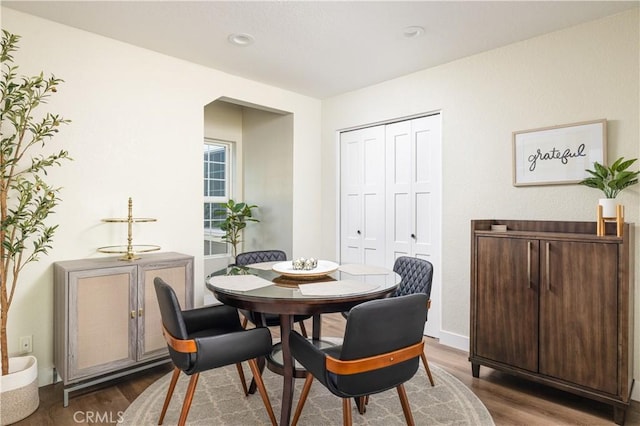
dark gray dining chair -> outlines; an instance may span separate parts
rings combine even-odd
[[[393,270],[401,276],[402,280],[392,297],[421,293],[427,295],[427,309],[425,317],[425,323],[428,319],[428,312],[431,305],[431,301],[430,296],[432,287],[433,271],[433,267],[432,263],[424,259],[405,256],[401,256],[396,259]],[[424,352],[420,355],[431,385],[434,386],[434,382],[425,353]]]
[[[184,426],[189,412],[200,373],[204,371],[236,363],[246,395],[248,395],[240,362],[248,361],[256,384],[272,424],[277,424],[256,359],[270,354],[272,347],[272,339],[269,329],[262,327],[249,330],[242,329],[236,309],[225,305],[210,306],[183,311],[173,289],[163,279],[156,277],[153,281],[159,305],[164,335],[171,359],[174,365],[174,370],[160,416],[158,424],[162,424],[181,371],[190,377],[178,424]]]
[[[363,405],[365,397],[391,389],[396,387],[407,424],[413,425],[414,421],[403,384],[414,376],[419,366],[419,360],[424,348],[423,335],[424,323],[427,307],[427,296],[423,294],[413,294],[405,296],[369,301],[356,306],[349,311],[342,345],[321,349],[295,331],[291,332],[289,339],[292,356],[307,370],[306,378],[291,425],[296,425],[299,419],[314,378],[318,379],[333,394],[343,399],[343,425],[352,425],[351,406],[351,398],[355,398]]]
[[[235,266],[247,266],[253,264],[264,262],[281,261],[286,261],[286,253],[281,250],[260,250],[241,253],[236,256]],[[259,325],[268,327],[280,325],[280,317],[276,314],[256,312],[244,309],[238,309],[243,316],[242,326],[246,327],[249,321],[255,325]],[[311,315],[294,315],[294,323],[298,323],[304,336],[308,337],[306,329],[303,321],[311,317]]]
[[[432,287],[433,271],[433,267],[432,263],[426,260],[414,257],[402,256],[395,260],[393,269],[401,278],[401,282],[391,297],[403,296],[404,295],[420,293],[427,295],[427,311],[425,317],[425,323],[428,318],[428,311],[431,305],[430,295]],[[426,371],[431,386],[435,385],[426,355],[424,352],[421,356],[422,362]],[[341,313],[346,319],[348,312]]]

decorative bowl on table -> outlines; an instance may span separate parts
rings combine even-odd
[[[291,261],[284,261],[273,265],[272,270],[286,277],[299,278],[312,278],[324,276],[336,271],[339,265],[333,261],[319,260],[315,261],[315,267],[308,269],[300,268],[300,262],[302,258]],[[308,260],[315,260],[313,259],[305,259],[302,263],[306,265]],[[314,263],[312,262],[307,265],[311,265]]]
[[[301,257],[296,259],[291,262],[294,270],[305,270],[309,271],[317,268],[318,263],[317,259],[313,258],[307,258]]]

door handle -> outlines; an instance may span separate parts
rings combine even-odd
[[[550,275],[550,244],[548,241],[546,244],[546,257],[545,261],[546,265],[545,264],[546,270],[547,290],[551,292]]]
[[[412,239],[416,239],[416,235],[412,233],[411,236]]]
[[[532,252],[531,254],[532,246],[532,242],[528,240],[527,245],[527,276],[528,286],[527,286],[530,290],[531,286],[531,258]]]
[[[361,235],[361,231],[359,230],[357,230],[357,234],[360,235]]]

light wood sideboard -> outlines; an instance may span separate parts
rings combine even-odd
[[[64,383],[64,406],[67,406],[70,392],[163,363],[168,361],[168,351],[162,334],[161,319],[153,283],[154,277],[161,277],[174,288],[183,309],[193,308],[193,256],[168,252],[146,255],[139,259],[129,261],[114,257],[62,261],[54,263],[54,381],[61,379]]]
[[[634,310],[633,225],[624,223],[622,237],[617,237],[614,228],[604,236],[596,236],[596,222],[523,221],[509,220],[472,220],[471,225],[471,298],[470,359],[473,377],[479,377],[480,366],[483,365],[612,405],[616,424],[623,424],[633,384],[633,316]],[[492,225],[506,225],[506,231],[492,231]]]

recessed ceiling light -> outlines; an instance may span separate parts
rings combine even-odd
[[[409,38],[415,38],[420,36],[424,34],[425,30],[423,27],[419,26],[407,26],[403,31],[403,33],[404,37]]]
[[[228,36],[228,41],[232,44],[239,46],[246,46],[250,45],[254,42],[254,38],[252,35],[245,33],[233,33]]]

